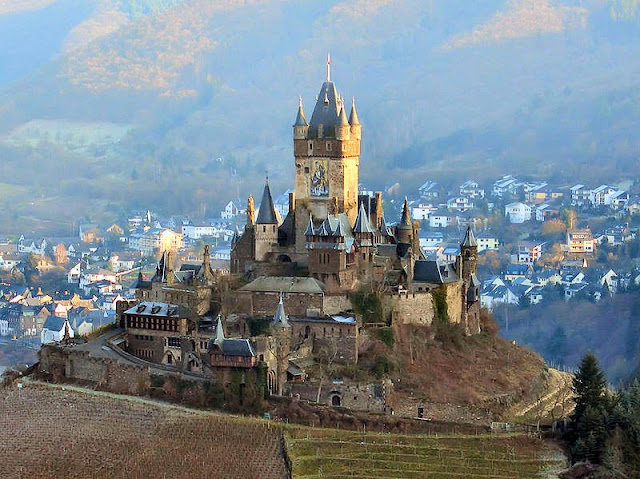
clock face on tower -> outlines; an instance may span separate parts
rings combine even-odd
[[[328,197],[329,193],[328,168],[328,160],[314,160],[312,165],[311,182],[310,195],[316,197]]]

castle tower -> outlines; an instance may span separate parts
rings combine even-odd
[[[262,199],[254,228],[255,233],[254,238],[253,258],[257,261],[265,261],[267,257],[277,243],[278,239],[278,220],[275,209],[269,186],[268,178],[265,183]]]
[[[347,117],[343,101],[330,77],[330,62],[327,66],[327,79],[322,85],[310,120],[308,125],[300,102],[293,130],[296,179],[295,185],[296,201],[296,252],[301,253],[305,251],[304,231],[309,214],[321,221],[331,214],[332,198],[337,198],[338,213],[346,213],[352,225],[355,221],[358,212],[357,208],[361,133],[361,127],[354,102],[351,113],[351,122]]]
[[[472,274],[477,274],[477,259],[478,253],[477,242],[470,226],[468,227],[461,245],[461,266],[462,272],[461,276],[464,281],[468,283],[470,280]]]
[[[411,218],[409,206],[407,198],[405,198],[401,220],[396,227],[396,234],[395,234],[397,245],[413,245],[413,224]]]
[[[288,320],[283,303],[283,298],[281,292],[279,303],[271,325],[271,351],[275,360],[276,391],[278,395],[282,395],[287,378],[288,361],[291,353],[291,327]]]

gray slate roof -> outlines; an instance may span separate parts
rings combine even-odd
[[[445,263],[435,260],[419,260],[415,262],[414,271],[414,281],[436,284],[442,284],[457,281],[458,277],[454,269],[451,264]]]
[[[269,186],[268,181],[265,185],[257,219],[255,224],[278,224],[278,222]]]

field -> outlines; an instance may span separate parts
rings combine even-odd
[[[258,479],[290,477],[284,454],[284,446],[291,462],[293,478],[359,478],[518,478],[553,477],[550,471],[564,467],[564,457],[554,448],[538,440],[520,436],[487,436],[438,435],[428,436],[371,433],[304,427],[190,409],[143,399],[93,391],[67,385],[45,385],[27,381],[21,390],[15,385],[0,390],[0,427],[5,433],[0,438],[0,478],[75,478],[188,478],[197,477]]]
[[[565,467],[565,459],[559,451],[536,439],[520,436],[448,436],[436,437],[371,434],[314,429],[288,431],[286,441],[294,478],[301,479],[324,478],[401,478],[405,479],[420,478],[442,479],[459,478],[516,478],[557,477],[552,472]]]

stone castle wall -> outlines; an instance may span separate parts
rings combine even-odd
[[[393,324],[411,324],[428,326],[432,324],[435,316],[433,298],[431,292],[423,292],[413,293],[407,292],[405,293],[400,293],[388,296],[385,302],[385,309],[390,312]]]

